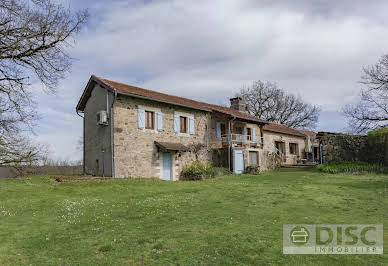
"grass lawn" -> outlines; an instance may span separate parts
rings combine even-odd
[[[231,176],[196,182],[168,182],[159,180],[139,179],[55,182],[47,176],[16,179],[0,179],[0,264],[65,265],[89,265],[125,264],[166,265],[170,264],[191,265],[236,265],[240,264],[303,265],[388,265],[388,175],[365,175],[325,174],[314,170],[282,169],[255,176],[251,175]],[[287,223],[322,224],[329,223],[384,224],[384,242],[385,255],[282,255],[282,225]]]

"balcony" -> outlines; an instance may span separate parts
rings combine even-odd
[[[227,146],[230,144],[234,147],[262,147],[264,143],[262,137],[258,136],[253,137],[252,135],[234,134],[226,134],[221,136],[221,142],[223,146]]]

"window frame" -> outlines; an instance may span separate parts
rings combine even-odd
[[[297,151],[298,147],[297,143],[289,143],[289,153],[292,155],[297,155],[298,153]],[[294,152],[292,152],[291,146],[295,147],[294,148]]]
[[[152,130],[156,129],[155,128],[155,113],[156,112],[152,111],[145,110],[145,129]],[[149,118],[149,114],[151,115],[151,119],[150,121]],[[149,122],[151,121],[151,125],[149,125]]]
[[[220,131],[221,137],[227,134],[226,131],[226,124],[224,123],[220,123]]]
[[[188,133],[188,117],[180,115],[179,118],[180,126],[179,133],[186,134]]]
[[[248,127],[246,127],[246,139],[249,141],[253,140],[252,139],[252,128]]]
[[[248,155],[249,153],[249,166],[258,166],[259,164],[259,155],[258,151],[255,151],[249,150]],[[252,164],[251,161],[251,156],[253,153],[257,155],[255,155],[256,157],[256,164]]]

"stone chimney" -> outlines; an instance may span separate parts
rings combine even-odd
[[[230,98],[230,107],[233,109],[238,110],[238,111],[247,113],[247,108],[244,100],[240,97],[233,97],[235,98]]]

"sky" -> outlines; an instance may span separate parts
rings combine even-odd
[[[90,15],[88,22],[78,36],[76,42],[68,52],[74,59],[71,71],[67,77],[61,81],[56,94],[48,94],[41,90],[36,91],[35,98],[41,118],[33,136],[37,141],[50,145],[54,158],[76,160],[82,159],[82,152],[77,149],[77,142],[82,134],[82,118],[76,115],[75,108],[91,74],[128,84],[217,104],[227,104],[229,98],[237,93],[241,87],[250,85],[254,80],[273,81],[288,92],[301,96],[306,101],[322,109],[316,131],[346,131],[347,123],[340,111],[343,106],[357,101],[361,87],[360,81],[363,67],[373,64],[384,54],[388,53],[388,2],[376,0],[309,1],[237,0],[188,1],[184,0],[143,1],[59,0],[72,10],[88,8]]]

